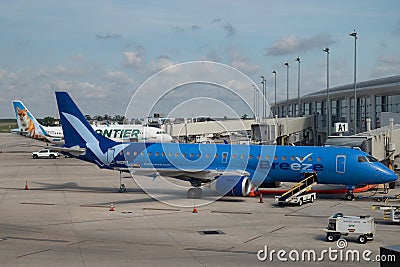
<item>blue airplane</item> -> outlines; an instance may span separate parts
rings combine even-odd
[[[202,185],[207,185],[220,195],[236,195],[245,196],[249,194],[252,187],[258,187],[264,183],[283,182],[301,182],[304,178],[304,174],[311,172],[316,173],[319,184],[334,184],[345,185],[348,190],[348,199],[354,199],[353,189],[359,185],[388,183],[396,180],[397,176],[394,172],[363,151],[357,149],[338,147],[282,146],[258,145],[164,143],[127,143],[115,142],[96,133],[89,124],[67,92],[56,92],[56,96],[58,108],[65,139],[65,144],[60,151],[97,165],[102,168],[124,171],[131,171],[135,174],[153,177],[157,175],[166,176],[190,182],[191,186],[187,193],[188,198],[202,198]]]

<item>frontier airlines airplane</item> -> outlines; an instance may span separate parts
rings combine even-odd
[[[96,132],[115,141],[119,141],[123,142],[127,141],[150,142],[172,142],[172,137],[159,128],[139,125],[91,125]],[[11,130],[12,132],[36,139],[46,140],[52,143],[59,144],[64,144],[64,133],[61,126],[50,127],[42,126],[30,112],[22,102],[18,100],[14,100],[13,105],[18,125],[18,129]]]

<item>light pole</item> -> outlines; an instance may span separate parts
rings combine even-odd
[[[257,89],[256,91],[256,87],[253,83],[252,87],[253,85],[254,93],[254,106],[253,110],[254,108],[253,114],[254,112],[254,119],[256,119],[257,115],[257,104],[256,99],[257,101],[256,93]]]
[[[287,68],[287,99],[286,103],[287,101],[286,106],[286,117],[290,116],[289,115],[289,63],[287,62],[284,64]]]
[[[357,95],[356,90],[357,92],[356,81],[356,50],[357,36],[357,32],[354,30],[353,32],[349,34],[350,36],[354,37],[354,134],[358,133],[357,132]]]
[[[331,126],[331,121],[330,123],[331,117],[330,99],[329,96],[329,48],[326,47],[323,51],[326,52],[327,56],[327,116],[327,136],[331,135],[330,134]]]
[[[276,77],[277,73],[275,70],[271,72],[274,74],[274,106],[276,106],[277,99],[276,84]]]
[[[263,88],[262,106],[262,115],[264,119],[266,116],[266,107],[265,103],[266,97],[266,80],[264,76],[262,75],[261,77],[262,81],[261,81]]]
[[[300,103],[300,58],[298,57],[294,60],[297,61],[298,61],[298,115],[301,116],[302,114],[302,109]]]

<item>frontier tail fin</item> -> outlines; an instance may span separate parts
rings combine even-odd
[[[18,126],[18,132],[22,135],[33,138],[37,139],[41,139],[45,140],[45,137],[47,134],[43,127],[30,112],[22,102],[23,101],[15,100],[13,102],[13,106]]]

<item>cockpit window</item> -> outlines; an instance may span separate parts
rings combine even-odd
[[[364,156],[358,156],[358,162],[367,162],[368,161],[366,157]]]
[[[358,162],[378,162],[378,160],[371,156],[358,156]]]
[[[377,162],[379,161],[375,158],[371,156],[367,156],[368,161],[371,162]]]

